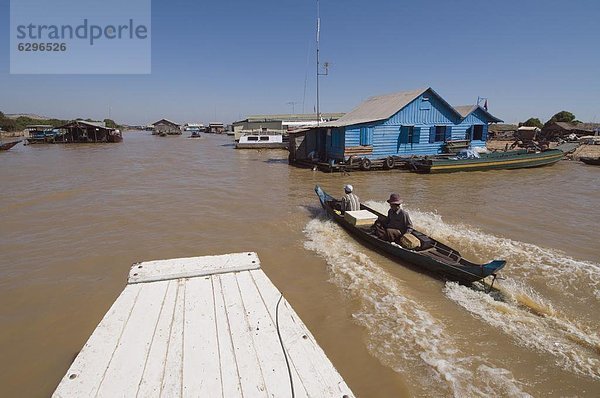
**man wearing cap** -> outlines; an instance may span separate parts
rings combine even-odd
[[[344,191],[345,193],[341,200],[341,210],[342,214],[347,211],[353,211],[360,210],[360,202],[358,196],[353,193],[353,186],[349,184],[344,186]]]
[[[391,242],[399,243],[400,239],[404,234],[412,232],[413,226],[409,216],[401,207],[401,201],[400,196],[396,193],[392,193],[387,201],[390,205],[387,217],[376,224],[376,232],[379,238]]]

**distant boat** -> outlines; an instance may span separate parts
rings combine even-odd
[[[413,160],[409,161],[409,167],[411,171],[419,173],[441,173],[465,171],[481,171],[501,169],[512,169],[537,167],[554,164],[563,158],[565,154],[562,150],[554,149],[537,152],[529,152],[525,149],[516,151],[500,152],[482,153],[477,157],[470,158],[448,157],[443,158],[439,157]]]
[[[420,232],[413,230],[412,235],[419,240],[420,246],[413,250],[382,240],[371,232],[371,225],[355,225],[334,209],[335,198],[326,193],[317,185],[314,190],[318,196],[322,206],[330,217],[358,240],[371,246],[380,253],[382,252],[401,264],[409,264],[419,269],[446,279],[468,284],[485,278],[489,276],[495,276],[507,263],[503,260],[495,260],[485,264],[477,264],[464,259],[458,251]],[[372,216],[373,220],[386,216],[361,203],[360,208]]]
[[[192,131],[192,134],[187,138],[194,138],[194,139],[198,138],[202,138],[202,134],[201,136],[200,131]]]
[[[597,158],[591,157],[580,157],[579,160],[589,165],[600,165],[600,157],[595,157]]]
[[[0,144],[0,150],[4,150],[3,151],[11,149],[13,147],[18,144],[22,140],[18,140],[16,141],[10,142],[2,144]]]
[[[241,136],[239,140],[236,144],[236,149],[286,149],[290,145],[286,142],[283,142],[283,136],[280,134],[256,133],[249,133]]]

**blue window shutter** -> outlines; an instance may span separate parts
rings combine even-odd
[[[445,140],[448,141],[452,139],[452,126],[446,126],[445,136]]]
[[[366,129],[363,127],[361,127],[360,130],[360,145],[365,145],[366,139],[365,134],[366,136]]]
[[[408,142],[408,131],[407,126],[401,126],[400,131],[399,143],[404,144]]]
[[[435,126],[431,126],[430,128],[429,135],[429,143],[434,143],[435,141],[436,132],[436,128]]]
[[[413,132],[412,143],[414,144],[418,144],[420,140],[420,127],[413,127]]]
[[[368,141],[367,145],[373,145],[373,128],[367,128],[368,136]]]
[[[487,123],[485,126],[484,124],[482,131],[483,129],[482,136],[482,141],[487,141],[488,127]]]

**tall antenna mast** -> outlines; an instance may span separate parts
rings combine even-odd
[[[319,51],[320,29],[320,5],[319,0],[317,0],[317,22],[316,45],[316,103],[317,123],[318,127],[320,123],[319,92],[319,75],[320,77],[319,69]]]
[[[319,76],[324,76],[328,75],[328,71],[329,63],[327,62],[324,63],[325,70],[324,74],[319,71],[320,66],[319,55],[320,26],[320,9],[319,4],[321,3],[317,0],[317,24],[316,47],[316,97],[317,95],[316,102],[317,124],[318,127],[320,124],[320,112],[319,89]]]

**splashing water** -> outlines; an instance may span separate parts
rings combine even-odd
[[[512,337],[522,346],[551,354],[556,358],[556,364],[566,370],[600,380],[600,360],[597,355],[600,344],[599,335],[590,331],[583,331],[577,326],[565,319],[561,319],[548,303],[531,291],[524,293],[528,289],[521,286],[516,282],[509,280],[504,284],[503,292],[508,295],[508,302],[497,301],[492,296],[448,281],[444,289],[446,295],[473,314],[492,326],[499,328]]]
[[[304,247],[316,252],[325,258],[330,268],[332,282],[361,303],[360,308],[353,316],[369,333],[368,348],[373,355],[398,372],[409,372],[417,379],[416,388],[420,389],[423,395],[450,395],[462,397],[500,395],[504,396],[525,397],[530,396],[521,389],[521,383],[514,379],[510,371],[494,367],[482,358],[473,356],[461,357],[460,353],[443,328],[423,306],[402,292],[401,283],[378,266],[332,222],[315,219],[306,224],[305,233],[308,239]]]

